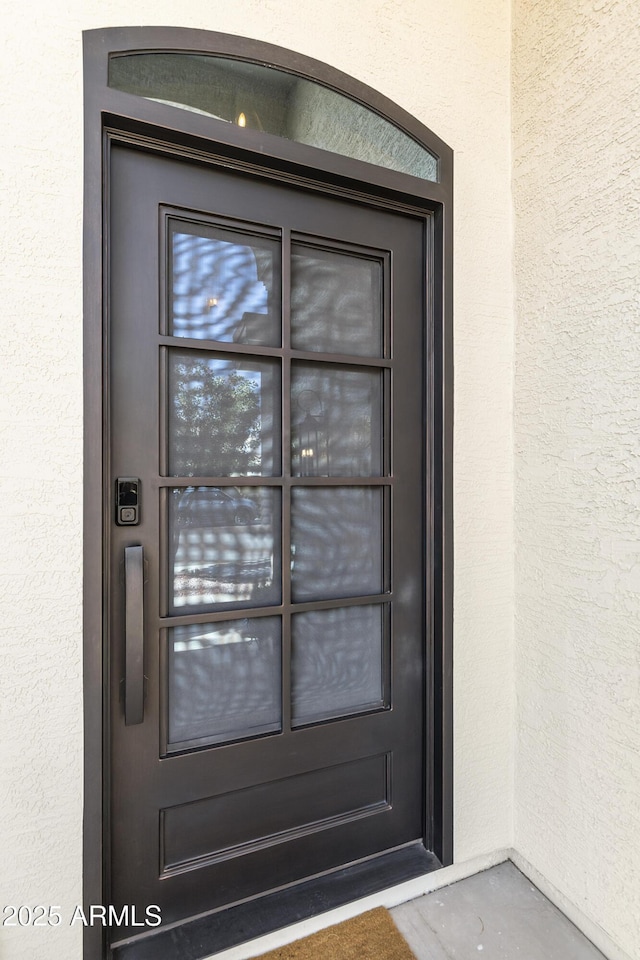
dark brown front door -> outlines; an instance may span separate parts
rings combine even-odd
[[[114,145],[111,153],[108,322],[109,458],[110,813],[111,903],[160,907],[164,923],[176,922],[422,838],[423,834],[424,681],[423,406],[424,222],[421,218],[197,163]],[[116,940],[139,930],[117,928]]]

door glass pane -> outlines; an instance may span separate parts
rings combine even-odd
[[[177,487],[169,492],[169,604],[174,613],[188,607],[216,608],[221,605],[249,606],[272,605],[280,602],[280,491],[272,488],[240,487]]]
[[[281,638],[280,617],[265,617],[177,627],[169,630],[168,752],[189,747],[245,738],[281,729]]]
[[[296,725],[383,707],[383,615],[384,605],[367,605],[354,607],[315,611],[294,615],[292,619],[292,722]]]
[[[296,602],[383,593],[383,489],[376,487],[351,487],[315,488],[297,487],[292,490],[291,547],[292,579],[292,598]]]
[[[204,224],[192,225],[174,221],[171,232],[170,305],[169,315],[170,333],[175,336],[250,344],[279,346],[281,342],[280,246],[279,240]]]
[[[280,369],[278,361],[231,358],[227,355],[172,350],[169,354],[168,373],[168,456],[169,476],[271,476],[280,472]]]
[[[383,304],[382,289],[383,265],[381,261],[295,243],[292,247],[291,270],[291,338],[294,349],[350,355],[380,357],[383,349]]]
[[[292,368],[292,448],[292,472],[294,476],[379,476],[382,472],[382,372],[378,370],[349,368],[320,364],[293,363]]]

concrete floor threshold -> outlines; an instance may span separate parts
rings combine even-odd
[[[395,922],[419,960],[542,960],[606,960],[603,954],[509,861],[391,909]]]

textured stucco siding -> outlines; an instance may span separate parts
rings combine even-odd
[[[450,4],[424,0],[194,0],[182,4],[161,0],[70,0],[66,3],[5,0],[0,7],[2,22],[3,208],[2,231],[2,388],[0,401],[2,513],[0,519],[3,646],[0,811],[2,858],[1,903],[61,905],[65,923],[58,929],[0,929],[0,955],[11,960],[43,960],[53,954],[71,960],[80,957],[81,928],[66,923],[81,895],[82,733],[81,611],[82,365],[81,304],[82,125],[82,29],[142,23],[195,27],[239,34],[280,44],[324,61],[375,87],[429,126],[455,150],[456,523],[455,694],[455,854],[459,861],[511,844],[513,678],[512,481],[512,323],[510,168],[510,12],[508,0],[457,0]]]
[[[640,18],[636,0],[613,2],[586,0],[516,0],[514,11],[514,175],[517,303],[515,399],[516,488],[516,663],[517,687],[516,848],[561,892],[633,957],[639,956],[640,927]]]

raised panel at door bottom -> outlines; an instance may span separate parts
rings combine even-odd
[[[383,754],[310,772],[201,800],[164,809],[161,813],[162,868],[165,875],[228,859],[390,809],[390,755]]]

